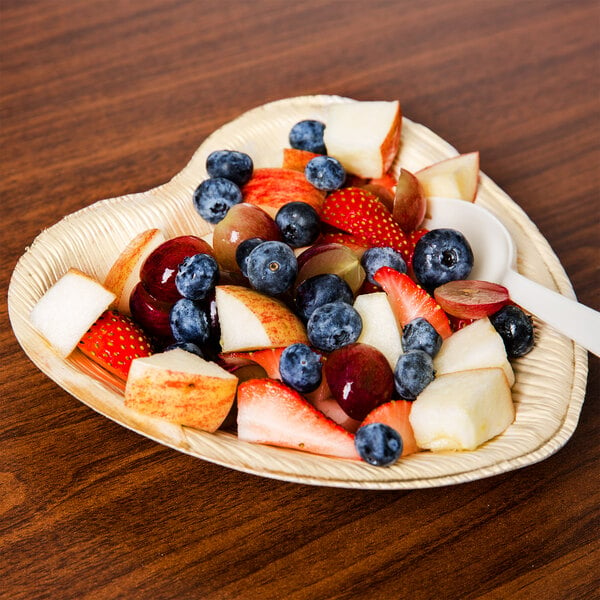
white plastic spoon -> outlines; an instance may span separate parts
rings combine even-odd
[[[501,284],[507,288],[513,301],[527,311],[535,315],[560,333],[568,337],[596,355],[600,357],[600,313],[592,309],[528,279],[516,271],[516,250],[514,242],[507,229],[490,211],[476,204],[460,200],[441,198],[429,198],[429,218],[423,223],[427,229],[442,228],[453,228],[463,233],[471,245],[474,255],[474,265],[469,279],[485,280]]]

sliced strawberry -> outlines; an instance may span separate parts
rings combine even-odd
[[[270,348],[252,351],[239,351],[223,353],[218,356],[226,366],[235,368],[247,365],[250,363],[256,363],[264,369],[267,377],[274,379],[281,379],[279,368],[279,363],[281,355],[286,347]]]
[[[392,400],[381,405],[370,412],[361,424],[361,426],[373,423],[383,423],[395,429],[401,436],[403,443],[402,457],[415,453],[419,451],[415,438],[413,430],[409,420],[409,416],[412,406],[412,402],[405,400]]]
[[[357,254],[362,255],[366,249],[367,249],[372,245],[364,239],[358,236],[354,236],[343,232],[330,231],[322,234],[319,239],[319,243],[337,243],[345,246]]]
[[[452,315],[448,315],[453,333],[461,329],[474,322],[477,319],[453,317]]]
[[[452,332],[448,317],[435,300],[424,290],[419,286],[407,275],[399,272],[389,267],[382,267],[375,273],[374,278],[388,295],[389,300],[396,319],[401,327],[418,317],[423,317],[433,326],[444,339],[450,336]]]
[[[294,148],[283,148],[283,155],[282,168],[295,170],[304,173],[305,168],[309,161],[316,157],[320,156],[319,154],[308,151]]]
[[[276,168],[260,168],[255,170],[249,182],[243,186],[242,191],[244,201],[258,206],[274,218],[278,210],[284,205],[293,201],[300,201],[310,204],[320,214],[325,194],[307,181],[303,173],[292,169]]]
[[[114,310],[106,310],[97,320],[84,335],[78,344],[78,348],[87,356],[110,372],[124,380],[127,379],[132,360],[152,354],[151,343],[144,331],[130,318]]]
[[[285,447],[335,457],[360,460],[354,445],[354,436],[343,428],[328,418],[314,407],[298,393],[282,383],[271,379],[255,379],[241,383],[238,388],[237,402],[238,406],[238,438],[245,441]]]
[[[425,228],[421,228],[421,229],[414,230],[410,232],[409,237],[410,241],[414,247],[420,238],[424,235],[429,232],[429,230]]]
[[[413,252],[409,239],[394,220],[390,212],[375,195],[366,190],[355,187],[339,189],[330,194],[325,200],[321,217],[323,222],[367,241],[370,246],[389,246],[401,252],[407,261]]]

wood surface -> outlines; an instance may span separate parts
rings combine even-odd
[[[15,262],[40,231],[67,215],[100,199],[145,190],[165,182],[185,166],[195,149],[214,129],[248,109],[278,98],[323,93],[363,99],[400,99],[405,115],[431,128],[463,152],[480,150],[482,170],[507,191],[539,227],[563,264],[580,301],[599,310],[600,3],[592,1],[326,1],[242,0],[200,1],[2,0],[0,7],[0,184],[2,208],[0,457],[0,597],[13,599],[198,598],[216,599],[491,598],[574,599],[599,597],[599,360],[590,355],[588,388],[579,426],[566,446],[549,459],[518,471],[458,486],[401,492],[373,492],[305,486],[256,477],[209,464],[161,446],[107,420],[72,398],[31,364],[12,335],[5,294]]]

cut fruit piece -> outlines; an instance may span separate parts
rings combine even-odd
[[[514,385],[515,377],[501,337],[495,329],[488,318],[481,318],[457,331],[450,337],[444,341],[438,353],[434,359],[434,369],[437,375],[453,372],[477,369],[497,367],[503,370],[510,386]]]
[[[332,243],[340,244],[348,248],[360,258],[362,255],[370,246],[369,242],[363,238],[339,231],[327,231],[321,235],[317,243],[317,244],[322,245]]]
[[[84,354],[110,372],[126,381],[133,359],[148,356],[152,354],[151,342],[142,329],[129,317],[114,310],[107,310],[99,317],[83,336],[77,346]]]
[[[283,155],[282,168],[298,171],[304,174],[305,166],[314,158],[320,156],[319,154],[305,150],[293,148],[283,148]]]
[[[357,342],[374,346],[385,356],[392,370],[394,369],[399,357],[403,352],[401,340],[402,334],[398,327],[397,322],[385,292],[378,291],[357,296],[353,306],[362,318],[363,327]]]
[[[396,221],[405,232],[411,232],[417,229],[422,223],[425,217],[427,206],[427,201],[422,187],[415,175],[405,169],[401,169],[395,190],[392,212],[393,216]]]
[[[360,421],[354,419],[347,415],[335,398],[328,396],[326,397],[316,396],[314,400],[308,398],[312,405],[326,416],[349,432],[354,434],[360,425]]]
[[[334,274],[344,279],[354,294],[359,290],[365,280],[365,271],[361,265],[359,256],[346,246],[335,243],[319,243],[304,250],[298,257],[298,274],[296,280],[297,284],[317,275],[328,274]]]
[[[216,305],[221,331],[221,344],[223,352],[227,352],[282,347],[299,342],[308,343],[305,328],[297,316],[284,304],[280,301],[256,291],[241,286],[229,285],[216,286]]]
[[[267,377],[281,380],[281,376],[279,370],[279,363],[281,355],[285,349],[285,347],[279,348],[272,348],[247,352],[232,352],[219,354],[219,358],[227,365],[235,366],[237,364],[241,366],[248,365],[249,362],[259,365],[264,371]]]
[[[325,120],[324,141],[328,154],[341,162],[347,172],[366,178],[380,178],[389,170],[398,151],[400,139],[402,120],[401,110],[399,101],[368,101],[333,104],[329,106]]]
[[[125,405],[146,414],[179,424],[211,432],[216,431],[226,418],[234,402],[238,380],[235,376],[216,364],[205,360],[196,355],[181,349],[175,349],[143,358],[138,358],[132,362],[125,390]]]
[[[279,209],[284,205],[293,201],[300,201],[309,204],[320,214],[325,196],[325,192],[320,191],[307,181],[303,173],[295,170],[274,167],[272,168],[260,168],[255,170],[251,179],[242,189],[243,198],[245,202],[260,207],[274,219]]]
[[[90,327],[98,318],[116,299],[115,294],[107,289],[94,279],[77,269],[72,268],[67,271],[56,283],[49,288],[32,309],[30,316],[30,320],[35,329],[41,333],[60,356],[66,357],[73,351],[82,337]]]
[[[479,180],[479,152],[463,154],[439,162],[429,166],[415,173],[416,177],[420,183],[426,197],[439,197],[460,199],[471,202],[475,201]]]
[[[162,244],[166,238],[160,229],[150,229],[140,233],[132,239],[113,264],[104,282],[104,286],[115,294],[116,298],[113,306],[122,314],[131,315],[129,303],[131,294],[140,279],[140,271],[143,264],[152,251]]]
[[[399,272],[389,267],[382,267],[375,273],[374,278],[386,293],[400,329],[417,317],[425,318],[438,332],[444,339],[450,337],[452,333],[447,315],[430,295],[413,281],[408,275]]]
[[[382,423],[394,428],[400,435],[403,442],[403,448],[401,456],[406,456],[418,452],[419,450],[409,418],[413,402],[405,400],[392,400],[379,406],[369,413],[360,425],[363,426],[372,423]]]
[[[474,450],[483,443],[503,432],[513,422],[515,413],[509,384],[501,368],[487,368],[452,373],[439,376],[428,386],[414,402],[409,417],[419,447],[433,451],[456,450]]]
[[[434,297],[443,310],[455,317],[463,319],[477,319],[489,316],[496,312],[510,301],[508,290],[504,286],[491,282],[476,280],[455,280],[437,287],[434,291]]]
[[[298,393],[282,383],[269,379],[259,379],[245,382],[239,385],[237,398],[238,410],[238,438],[244,441],[286,447],[322,455],[359,460],[354,444],[354,436],[320,412]]]

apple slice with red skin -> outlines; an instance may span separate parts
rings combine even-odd
[[[416,176],[412,173],[405,169],[401,169],[396,186],[392,212],[394,218],[403,230],[408,233],[418,229],[425,217],[427,206],[427,201],[422,187]]]
[[[474,280],[455,280],[442,285],[435,289],[434,294],[435,299],[445,312],[461,319],[478,319],[492,315],[509,302],[510,298],[508,290],[502,285],[486,281]]]

